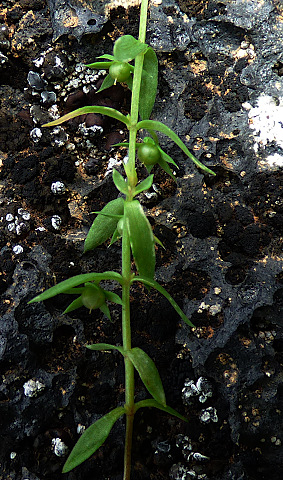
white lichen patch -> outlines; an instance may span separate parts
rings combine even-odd
[[[272,155],[268,155],[265,159],[261,159],[258,163],[259,167],[261,171],[266,170],[271,170],[275,171],[283,167],[283,155],[277,154],[279,153],[275,153]]]
[[[249,123],[250,127],[254,132],[254,137],[255,141],[254,150],[257,152],[260,146],[264,147],[274,141],[279,147],[283,148],[283,97],[278,97],[276,98],[266,94],[262,94],[258,97],[255,108],[248,101],[242,105],[248,111]]]
[[[23,386],[25,396],[30,397],[30,398],[35,397],[46,388],[45,384],[44,384],[38,380],[29,379]]]

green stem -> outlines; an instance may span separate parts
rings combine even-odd
[[[131,349],[131,336],[130,313],[130,286],[132,277],[131,270],[131,257],[129,235],[127,230],[125,227],[124,230],[122,240],[122,275],[125,283],[122,288],[122,298],[123,302],[122,313],[122,325],[123,347],[126,353]],[[126,434],[124,460],[124,480],[130,480],[131,460],[132,433],[133,429],[134,409],[134,367],[129,358],[125,355],[124,359],[125,369],[125,397],[126,419]]]
[[[125,164],[125,170],[130,186],[134,188],[137,183],[137,176],[135,166],[135,162],[136,150],[135,146],[136,144],[137,126],[139,110],[140,90],[144,57],[144,53],[140,53],[135,60],[135,66],[133,82],[132,95],[131,102],[130,125],[128,125],[129,133],[129,150],[128,154],[129,156],[127,164]],[[143,43],[145,43],[146,33],[148,0],[142,0],[140,15],[139,36],[139,40]]]

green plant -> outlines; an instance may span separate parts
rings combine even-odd
[[[114,424],[122,415],[126,415],[126,427],[124,469],[124,480],[130,480],[132,434],[134,415],[138,409],[145,407],[155,407],[186,421],[184,417],[167,405],[162,383],[155,364],[145,352],[137,347],[132,348],[131,339],[130,308],[130,287],[136,282],[142,282],[149,290],[153,288],[165,296],[180,316],[188,325],[192,324],[166,290],[154,280],[155,268],[155,245],[161,243],[153,234],[152,229],[140,203],[134,196],[150,188],[153,182],[153,173],[138,183],[136,167],[136,149],[139,160],[147,167],[149,173],[156,163],[175,180],[170,164],[178,168],[173,159],[163,151],[159,145],[157,131],[167,135],[199,167],[209,174],[215,174],[195,158],[176,134],[163,123],[149,119],[155,100],[157,87],[158,65],[156,54],[145,42],[148,0],[141,1],[139,40],[127,35],[120,38],[114,44],[113,55],[104,55],[100,58],[106,60],[89,65],[96,69],[109,69],[109,73],[106,77],[100,89],[108,88],[117,81],[125,82],[132,91],[131,108],[130,115],[126,116],[113,108],[98,106],[82,107],[44,126],[54,126],[82,114],[97,113],[109,116],[124,123],[129,131],[129,143],[119,144],[128,148],[128,160],[124,163],[125,179],[117,170],[113,169],[113,181],[118,190],[124,195],[109,202],[97,215],[85,240],[84,251],[92,250],[112,237],[110,244],[122,237],[122,274],[112,271],[83,274],[68,279],[54,286],[32,299],[30,303],[43,301],[61,293],[78,295],[65,311],[67,313],[83,306],[91,310],[98,308],[110,319],[110,313],[107,301],[122,305],[122,330],[123,346],[117,346],[103,343],[87,345],[89,350],[116,350],[123,355],[125,367],[125,404],[109,412],[88,428],[76,443],[63,468],[63,472],[68,472],[88,458],[102,445]],[[134,370],[136,370],[152,398],[135,403],[134,397]],[[100,287],[100,281],[111,280],[121,285],[123,298]],[[150,136],[144,138],[142,142],[136,142],[137,133],[141,130],[146,130]],[[137,274],[131,270],[131,252],[134,258]],[[134,59],[134,67],[130,62]]]

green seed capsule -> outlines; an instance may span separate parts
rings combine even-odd
[[[119,62],[115,62],[110,66],[109,71],[110,76],[116,81],[121,82],[125,82],[130,76],[131,71],[128,63]]]
[[[105,302],[105,296],[103,290],[99,287],[95,285],[89,285],[84,288],[84,289],[82,293],[81,298],[83,305],[90,310],[90,311],[101,307]]]
[[[140,147],[138,149],[138,157],[141,162],[149,166],[154,165],[160,160],[161,156],[159,149],[154,145],[150,143],[142,143]]]

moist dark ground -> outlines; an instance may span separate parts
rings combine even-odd
[[[283,280],[282,267],[283,191],[282,168],[267,161],[270,156],[283,159],[283,143],[278,126],[283,99],[282,65],[283,10],[280,1],[175,1],[163,0],[162,5],[151,7],[147,41],[157,50],[160,70],[158,96],[152,117],[172,127],[198,158],[215,171],[216,177],[204,175],[170,142],[162,137],[161,144],[179,165],[176,183],[156,168],[154,189],[140,198],[156,235],[166,247],[157,249],[157,280],[166,287],[196,326],[192,328],[184,326],[165,298],[138,285],[132,291],[132,344],[144,349],[154,360],[162,378],[168,404],[188,418],[188,424],[151,409],[139,410],[135,420],[132,478],[157,480],[172,479],[255,480],[283,478],[282,424]],[[118,195],[108,171],[110,157],[119,170],[125,151],[111,146],[127,137],[122,125],[96,115],[70,122],[57,132],[39,127],[50,118],[49,108],[55,103],[60,114],[88,104],[108,105],[129,112],[130,93],[119,85],[99,94],[83,86],[98,87],[102,76],[88,84],[85,71],[76,70],[77,64],[93,62],[98,55],[112,52],[113,42],[122,34],[138,35],[138,8],[111,8],[98,30],[95,2],[89,2],[90,16],[85,25],[80,23],[87,11],[83,1],[69,1],[72,15],[60,23],[53,13],[67,6],[58,0],[3,1],[0,10],[0,77],[1,81],[0,142],[1,179],[0,284],[1,293],[0,348],[1,369],[0,402],[1,419],[0,478],[4,480],[55,480],[122,479],[124,422],[118,420],[104,446],[73,472],[63,475],[61,469],[67,456],[54,454],[54,439],[60,439],[70,450],[79,437],[78,426],[88,425],[124,401],[124,365],[118,353],[96,353],[85,350],[84,343],[121,343],[120,307],[111,307],[113,323],[100,313],[81,310],[63,316],[70,297],[60,296],[41,304],[26,304],[37,293],[77,273],[120,269],[120,244],[104,245],[83,256],[83,243],[96,211]],[[268,141],[259,143],[245,104],[255,107],[262,93],[270,99],[264,113],[266,122],[258,136],[270,131]],[[44,385],[38,396],[27,396],[23,386],[32,379]],[[136,399],[148,397],[137,377]],[[63,182],[65,190],[57,193],[51,190],[53,182]],[[43,103],[42,92],[56,92],[56,101],[53,96]],[[58,229],[54,228],[54,214],[62,219]],[[186,378],[194,382],[181,395]],[[82,133],[77,125],[85,121],[87,129]],[[93,131],[94,124],[104,127],[102,133]],[[138,166],[140,178],[146,175],[144,167]],[[194,452],[210,458],[201,460]],[[31,71],[38,75],[29,81]],[[106,287],[120,291],[110,283]]]

